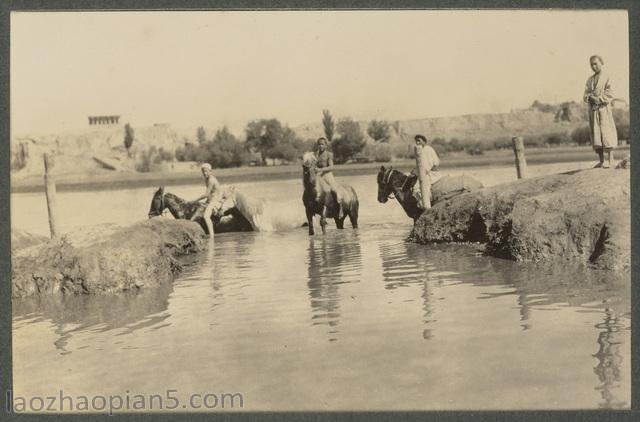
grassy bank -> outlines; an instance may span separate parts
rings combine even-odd
[[[171,186],[201,183],[201,176],[198,170],[188,171],[171,171],[148,173],[108,172],[88,175],[84,174],[62,174],[56,176],[56,187],[60,191],[97,190],[148,187],[162,185]],[[216,169],[215,174],[222,183],[231,183],[291,179],[302,177],[299,164],[270,167],[246,167],[222,169]],[[477,167],[514,165],[514,156],[511,150],[490,151],[483,155],[473,156],[464,153],[442,156],[441,169],[446,170]],[[533,149],[526,151],[527,162],[532,165],[539,164],[595,160],[595,154],[590,147],[553,148]],[[22,178],[11,178],[11,193],[39,192],[44,190],[43,176],[39,175]],[[362,164],[348,164],[337,166],[335,173],[338,176],[374,174],[382,163],[364,163]],[[416,163],[412,160],[403,160],[382,164],[408,171]],[[627,153],[630,147],[626,146],[617,150],[618,158]]]

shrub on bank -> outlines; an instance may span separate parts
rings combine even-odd
[[[388,144],[376,142],[375,144],[370,144],[366,145],[363,151],[363,155],[369,159],[369,160],[382,163],[391,161],[393,156],[392,148]]]
[[[161,147],[159,149],[152,145],[148,150],[141,151],[136,155],[137,160],[135,166],[137,172],[146,172],[155,171],[161,169],[165,162],[172,162],[175,155],[168,151],[166,151]]]
[[[184,147],[177,149],[175,156],[178,161],[190,161],[207,162],[216,168],[237,167],[246,164],[250,161],[250,154],[246,149],[226,127],[221,128],[223,129],[218,130],[211,140],[201,139],[205,135],[200,130],[199,135],[198,144],[186,143]]]

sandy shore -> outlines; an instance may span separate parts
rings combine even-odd
[[[106,172],[91,174],[64,173],[56,174],[56,186],[59,191],[98,190],[156,186],[160,185],[171,186],[199,183],[202,179],[198,170],[186,172],[171,171],[148,173]],[[233,183],[297,178],[301,176],[300,165],[285,165],[272,167],[246,167],[223,169],[216,169],[215,174],[222,183]],[[448,155],[442,158],[441,170],[454,173],[460,169],[473,173],[473,169],[492,167],[503,168],[508,173],[508,167],[514,166],[513,152],[509,150],[492,151],[480,156],[472,156],[465,154]],[[527,163],[533,166],[544,164],[582,162],[594,161],[595,157],[591,147],[571,147],[567,148],[547,148],[527,151]],[[415,165],[415,161],[408,159],[389,163],[377,163],[347,164],[338,166],[335,172],[336,176],[345,176],[375,173],[381,165],[391,165],[397,169],[407,171]],[[11,175],[11,193],[38,192],[44,190],[43,175],[23,175],[16,173]],[[628,152],[628,146],[619,149],[618,158]],[[534,170],[530,175],[536,175]]]

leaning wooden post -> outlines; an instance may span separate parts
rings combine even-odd
[[[44,177],[45,181],[45,190],[47,203],[48,215],[51,238],[55,238],[58,235],[56,219],[56,189],[55,180],[53,174],[53,168],[54,164],[53,159],[49,157],[49,154],[44,153],[44,163],[45,173]]]
[[[431,191],[430,176],[427,172],[422,152],[424,146],[416,144],[414,148],[415,157],[416,161],[416,165],[418,172],[418,177],[420,186],[420,190],[423,204],[425,209],[431,208]]]
[[[527,167],[524,149],[523,137],[513,137],[512,139],[514,152],[515,156],[515,160],[518,179],[527,178]]]

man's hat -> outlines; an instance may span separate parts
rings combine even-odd
[[[427,142],[427,138],[424,135],[418,134],[416,136],[415,134],[414,140],[418,141],[419,140],[420,140],[426,143]]]
[[[212,166],[208,163],[203,163],[200,168],[202,169],[200,170],[212,170]]]

